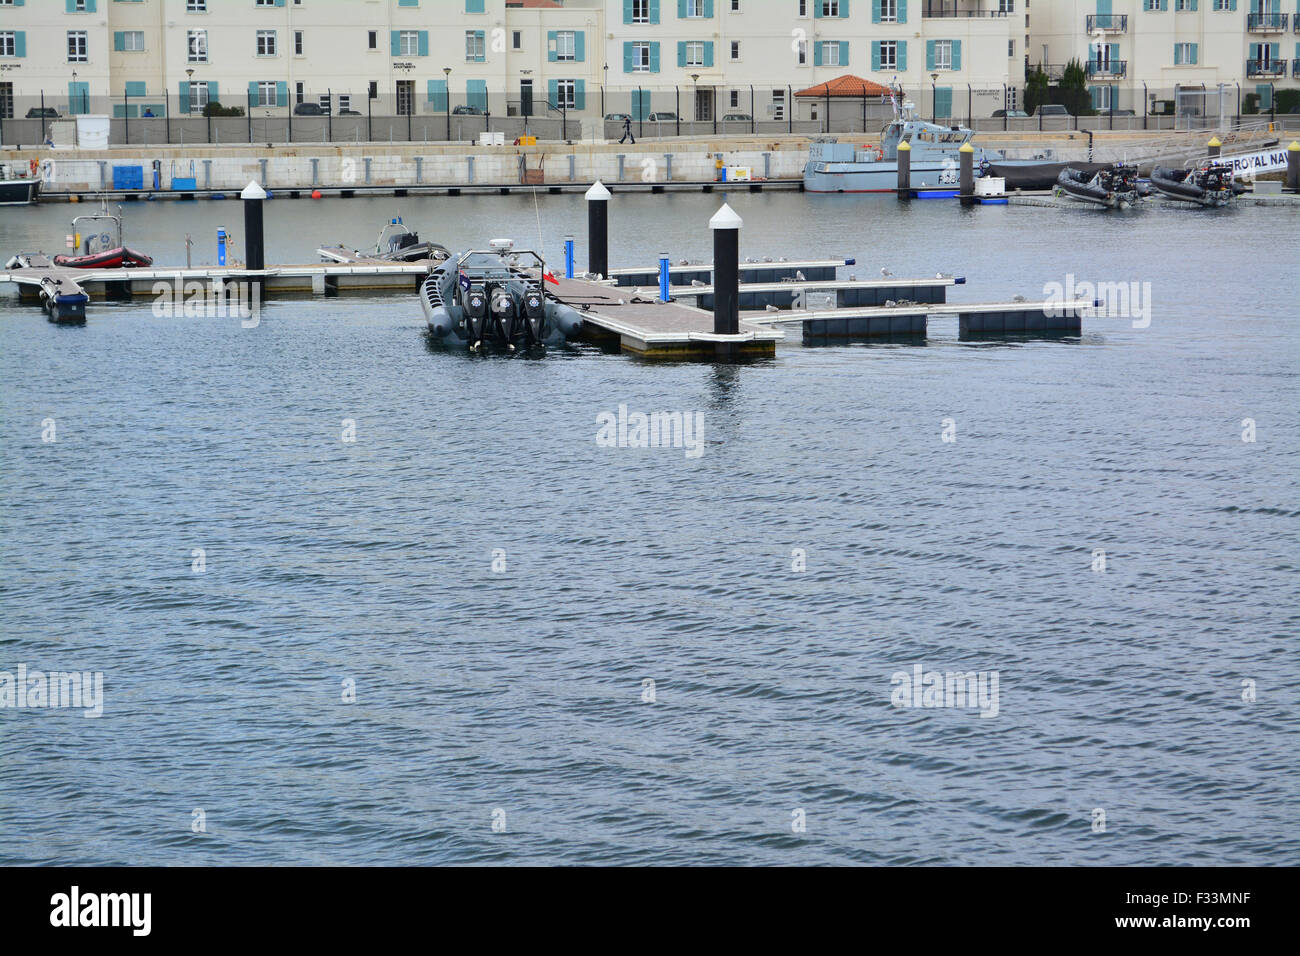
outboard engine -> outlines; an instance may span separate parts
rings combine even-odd
[[[530,287],[525,290],[523,301],[524,314],[526,319],[526,331],[529,346],[543,345],[545,314],[545,308],[544,295],[540,289]]]
[[[483,336],[487,325],[488,305],[487,292],[483,285],[475,284],[464,294],[463,305],[466,316],[466,330],[471,350],[476,350],[481,347]]]
[[[510,350],[514,349],[513,343],[515,318],[515,305],[512,297],[506,288],[498,285],[491,287],[489,295],[492,317],[492,323],[500,339]]]

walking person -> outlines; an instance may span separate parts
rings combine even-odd
[[[625,116],[624,121],[624,128],[623,137],[619,140],[619,144],[621,144],[626,140],[630,140],[632,144],[635,144],[635,138],[632,132],[631,125],[631,116]]]

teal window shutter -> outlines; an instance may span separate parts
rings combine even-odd
[[[483,54],[477,55],[475,58],[475,62],[485,62],[486,58],[486,50],[485,31],[475,31],[478,44],[483,50]]]
[[[712,18],[714,15],[714,0],[704,0],[704,18]]]
[[[1176,42],[1175,46],[1174,65],[1182,65],[1182,44]]]
[[[277,81],[276,86],[276,102],[277,106],[283,107],[288,105],[288,87],[286,81]]]
[[[848,41],[839,41],[839,65],[846,68],[849,64],[849,45]]]
[[[585,62],[585,31],[575,31],[575,62]]]
[[[952,43],[952,71],[961,71],[961,50],[962,40],[954,40]]]
[[[634,46],[632,42],[624,42],[623,47],[624,73],[633,73],[635,64],[634,51]]]
[[[15,31],[15,56],[20,58],[25,57],[26,53],[25,31]]]
[[[649,8],[650,24],[660,24],[660,0],[649,0]]]
[[[446,80],[429,80],[427,87],[427,97],[434,111],[446,111],[448,107],[448,93]]]
[[[1229,11],[1237,11],[1237,0],[1229,0]]]
[[[624,24],[631,24],[633,16],[633,0],[623,0],[623,20]]]
[[[849,18],[849,0],[840,0],[839,14],[839,18]]]
[[[821,42],[816,42],[814,45],[814,66],[819,67],[823,65],[823,57],[822,52],[823,48]]]
[[[417,38],[418,46],[418,55],[422,57],[427,57],[429,52],[428,31],[420,30]]]
[[[391,55],[395,57],[400,55],[400,31],[393,30],[390,37],[391,43]]]
[[[871,69],[878,72],[881,68],[881,41],[871,41]]]
[[[1260,59],[1260,51],[1261,45],[1258,43],[1252,43],[1249,48],[1250,50],[1249,58],[1254,61],[1258,62]]]
[[[575,110],[585,110],[586,106],[585,101],[585,80],[578,78],[575,82]]]
[[[146,83],[142,81],[127,81],[125,84],[125,92],[128,97],[133,96],[141,97],[146,95]]]
[[[1108,46],[1110,63],[1117,65],[1112,68],[1117,68],[1119,57],[1119,43],[1110,43]]]
[[[190,89],[188,81],[181,81],[178,88],[180,105],[180,113],[189,113],[191,108],[190,97]],[[255,84],[250,85],[255,86]]]
[[[714,64],[714,44],[711,40],[704,43],[704,61],[703,66],[706,68],[712,68]]]
[[[1198,43],[1192,43],[1190,48],[1191,58],[1191,65],[1198,65]],[[1297,44],[1298,52],[1300,52],[1300,44]]]
[[[677,44],[677,64],[679,68],[683,68],[687,65],[686,61],[687,55],[686,49],[687,45],[685,41],[679,41]]]
[[[935,103],[935,115],[938,117],[951,117],[952,113],[952,87],[941,87],[936,89],[934,93]]]
[[[650,42],[650,71],[657,74],[660,70],[660,44],[658,41]]]
[[[557,31],[547,31],[547,51],[548,62],[557,62]]]
[[[907,0],[898,0],[897,7],[897,22],[904,25],[907,21]]]
[[[1263,110],[1267,110],[1271,109],[1272,103],[1271,97],[1273,88],[1272,84],[1258,84],[1256,87],[1256,92],[1259,99],[1259,109]]]
[[[558,107],[558,80],[551,78],[548,82],[548,107],[553,108]]]
[[[209,81],[207,85],[208,89],[208,103],[219,102],[219,86],[217,81]],[[140,83],[141,87],[144,87],[144,83]],[[141,92],[143,95],[143,88]]]
[[[907,69],[907,41],[898,41],[896,48],[896,70],[904,73]]]
[[[250,81],[248,85],[248,100],[250,109],[258,104],[259,90],[258,83],[255,81]]]
[[[1160,0],[1160,11],[1167,11],[1168,7],[1168,0]]]
[[[687,0],[678,0],[678,15],[679,19],[684,19],[688,17],[687,6]]]
[[[485,13],[485,0],[466,0],[465,9],[465,13]]]
[[[275,7],[281,7],[285,6],[285,0],[275,0]]]
[[[486,113],[488,109],[488,103],[487,80],[467,80],[467,98],[469,105],[477,107],[481,112]]]
[[[872,23],[881,23],[881,0],[872,0]],[[818,10],[817,15],[820,16],[820,0],[818,0]]]
[[[125,31],[116,31],[114,34],[114,50],[120,52],[125,50]]]
[[[399,7],[417,7],[420,0],[399,0]]]
[[[1100,102],[1100,92],[1098,87],[1094,86],[1089,86],[1088,88],[1090,99],[1090,107],[1095,110],[1098,109]]]
[[[933,40],[926,40],[926,70],[931,71],[935,70],[936,55],[935,50],[937,41]]]

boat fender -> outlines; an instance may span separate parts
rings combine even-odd
[[[30,162],[30,176],[36,176],[39,168],[39,161],[33,158]]]
[[[549,317],[556,328],[567,338],[571,338],[579,333],[582,327],[582,319],[580,314],[570,306],[555,302],[547,302],[546,309]]]

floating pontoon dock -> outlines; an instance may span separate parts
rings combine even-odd
[[[944,305],[907,302],[887,307],[780,313],[742,314],[742,321],[757,326],[801,324],[804,340],[893,336],[904,337],[924,337],[927,333],[927,320],[930,315],[956,315],[959,320],[959,336],[964,337],[1051,333],[1080,334],[1083,314],[1102,303],[1078,299],[1068,302],[1036,301],[959,305]]]

